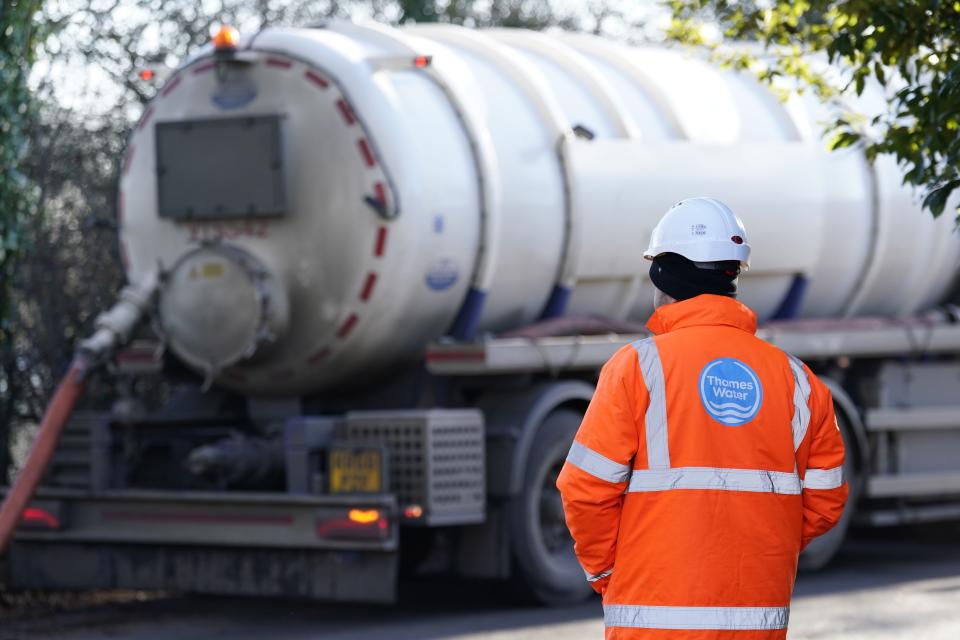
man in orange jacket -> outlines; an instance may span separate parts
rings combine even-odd
[[[814,538],[828,531],[841,517],[848,490],[843,478],[844,446],[835,418],[830,392],[801,361],[756,337],[756,315],[736,299],[737,276],[749,263],[750,250],[741,221],[721,202],[708,198],[691,198],[673,206],[655,228],[645,257],[652,260],[650,276],[657,288],[654,313],[647,325],[655,335],[620,349],[604,366],[593,398],[557,482],[578,558],[595,590],[602,594],[607,639],[785,639],[799,552]]]

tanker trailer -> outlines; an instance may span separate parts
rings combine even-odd
[[[727,202],[745,220],[755,252],[741,283],[742,299],[766,321],[761,335],[807,362],[831,387],[849,453],[846,471],[854,494],[841,524],[804,554],[805,565],[823,565],[835,551],[853,517],[878,525],[960,516],[960,330],[954,300],[960,245],[949,220],[926,216],[890,161],[867,162],[861,152],[827,153],[817,127],[829,114],[812,99],[794,95],[785,102],[752,80],[667,49],[629,48],[592,36],[430,25],[401,28],[333,22],[314,29],[274,28],[202,49],[172,74],[145,110],[128,143],[118,194],[122,254],[130,283],[149,282],[149,320],[109,362],[122,396],[110,411],[75,413],[19,528],[10,555],[11,584],[24,587],[129,587],[222,593],[291,594],[342,600],[392,600],[399,572],[435,571],[520,584],[542,602],[568,602],[590,594],[565,527],[555,480],[603,362],[621,346],[642,337],[653,296],[641,256],[651,229],[670,204],[685,196],[709,194]]]

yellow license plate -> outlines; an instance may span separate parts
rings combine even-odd
[[[329,479],[330,493],[378,493],[382,491],[383,483],[383,459],[381,450],[365,448],[361,449],[334,448],[329,451]]]

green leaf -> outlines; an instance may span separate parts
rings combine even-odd
[[[886,78],[884,68],[882,64],[878,60],[874,65],[874,74],[876,78],[881,85],[886,86]]]
[[[924,208],[940,216],[950,193],[956,191],[960,163],[960,1],[918,0],[909,3],[816,0],[755,2],[731,2],[727,0],[671,0],[675,18],[687,25],[713,24],[732,43],[749,42],[763,44],[766,69],[754,71],[761,80],[775,86],[778,73],[810,90],[821,100],[834,102],[843,90],[862,95],[871,76],[883,87],[895,87],[896,93],[885,106],[848,121],[835,123],[826,134],[831,150],[863,143],[868,160],[883,155],[893,158],[904,170],[904,180],[925,190]],[[828,74],[813,73],[807,63],[818,55],[835,68]],[[870,140],[863,140],[857,132],[862,124],[870,124]]]
[[[851,146],[858,142],[862,136],[852,131],[840,131],[833,137],[828,145],[828,149],[832,151]]]
[[[960,184],[960,180],[953,180],[928,192],[923,202],[923,207],[930,210],[935,218],[942,214],[947,200],[951,194]]]

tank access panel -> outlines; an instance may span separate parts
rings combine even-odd
[[[237,218],[280,216],[287,213],[283,159],[282,115],[266,115],[162,122],[155,124],[158,213],[160,217],[178,220]]]

